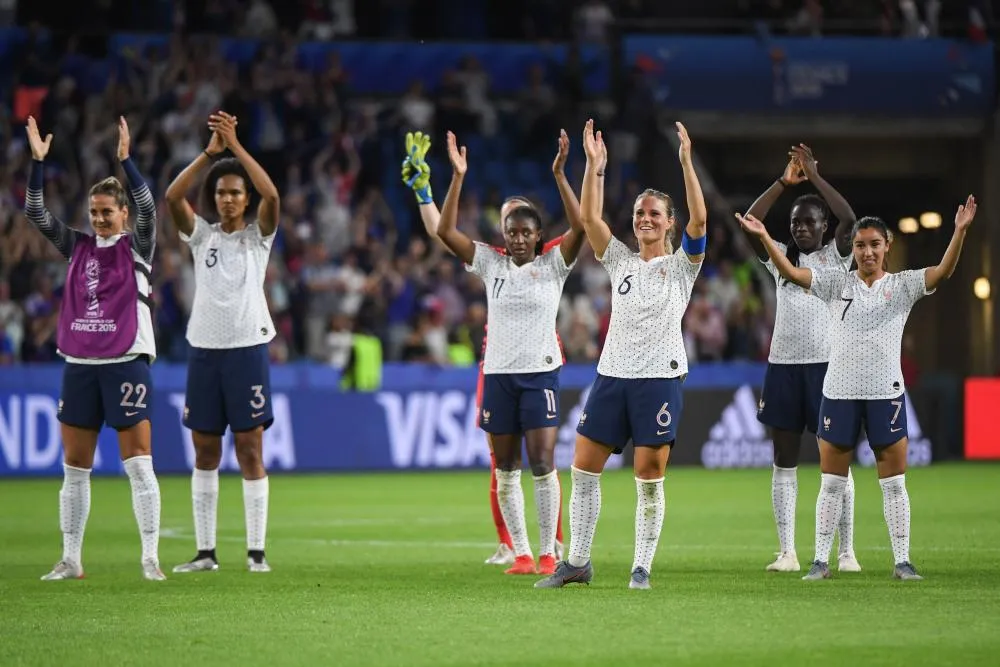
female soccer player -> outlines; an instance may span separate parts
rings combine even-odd
[[[498,501],[514,546],[515,562],[506,574],[534,574],[536,570],[525,527],[523,492],[521,488],[521,443],[524,438],[534,479],[540,536],[538,571],[549,574],[555,570],[555,540],[561,493],[554,465],[554,449],[559,423],[559,370],[563,360],[555,328],[563,286],[576,260],[583,241],[583,230],[574,225],[564,237],[556,253],[540,254],[542,225],[538,212],[527,206],[516,207],[502,222],[507,252],[500,252],[484,243],[476,243],[457,229],[458,203],[467,166],[465,146],[458,148],[454,134],[446,135],[454,174],[442,210],[437,237],[485,283],[487,289],[489,334],[483,366],[484,381],[479,423],[487,433],[497,462]]]
[[[800,571],[795,547],[795,524],[797,493],[797,467],[802,430],[816,434],[824,378],[830,351],[829,332],[833,325],[829,310],[800,287],[781,278],[758,237],[748,234],[749,241],[775,280],[777,304],[774,329],[757,419],[770,428],[774,451],[772,482],[772,505],[780,545],[777,559],[766,567],[767,571]],[[790,220],[791,243],[777,245],[793,265],[821,269],[849,265],[851,252],[850,234],[856,219],[850,205],[818,172],[817,163],[810,149],[803,144],[793,148],[784,174],[753,203],[748,213],[763,221],[775,202],[787,188],[807,180],[813,184],[822,196],[811,194],[800,196],[793,202]],[[838,566],[841,571],[860,572],[853,547],[854,483],[849,470],[844,496],[844,507],[838,529],[840,536]],[[833,240],[824,246],[823,238],[828,226],[827,203],[838,221]]]
[[[971,194],[955,215],[955,231],[939,265],[894,273],[886,272],[886,256],[891,246],[891,234],[882,219],[866,216],[855,224],[852,236],[854,262],[858,268],[847,274],[838,267],[824,269],[794,266],[768,234],[762,223],[752,216],[739,217],[746,230],[759,237],[781,276],[828,303],[834,317],[830,363],[824,382],[819,425],[819,441],[822,477],[816,508],[815,557],[805,580],[830,578],[828,560],[841,513],[848,470],[863,425],[875,455],[895,564],[894,577],[905,580],[922,579],[910,562],[909,547],[910,506],[905,484],[907,453],[906,398],[900,359],[903,331],[912,306],[922,297],[931,293],[956,269],[967,230],[976,214],[977,203]]]
[[[193,348],[189,357],[184,425],[191,429],[196,458],[192,487],[197,554],[190,562],[175,566],[174,572],[192,572],[219,569],[216,554],[216,523],[222,438],[228,426],[233,433],[237,458],[242,472],[247,540],[247,567],[252,572],[270,572],[265,553],[269,484],[262,458],[263,431],[273,423],[267,343],[276,335],[262,287],[279,216],[279,192],[268,175],[237,139],[236,118],[222,111],[210,116],[211,139],[206,150],[178,175],[166,192],[167,205],[182,240],[189,244],[194,258],[196,290],[186,337]],[[185,197],[197,175],[227,147],[235,157],[214,162],[202,186],[203,211],[215,210],[220,222],[210,223],[195,213]],[[261,198],[255,221],[249,223],[245,218],[250,202],[250,185]]]
[[[707,212],[702,191],[691,159],[691,141],[683,124],[677,123],[680,162],[682,166],[690,218],[682,237],[681,250],[674,254],[669,238],[677,222],[672,198],[656,190],[644,190],[634,203],[633,229],[639,243],[638,255],[616,238],[602,218],[603,202],[600,185],[607,153],[600,131],[595,135],[592,119],[583,130],[587,162],[581,199],[581,214],[587,238],[612,280],[612,306],[610,327],[598,366],[598,374],[580,419],[574,457],[570,509],[571,538],[568,558],[560,563],[553,575],[534,584],[538,588],[557,588],[569,583],[589,583],[593,576],[590,553],[601,505],[600,476],[611,453],[621,453],[630,438],[634,446],[634,467],[638,500],[635,518],[636,544],[629,588],[648,589],[650,572],[664,517],[663,479],[682,411],[682,384],[687,372],[687,360],[680,325],[705,253]]]
[[[156,208],[152,195],[129,154],[130,138],[127,121],[120,117],[117,153],[138,211],[134,232],[128,229],[129,206],[127,194],[118,179],[110,176],[91,187],[89,199],[93,236],[72,229],[50,213],[43,202],[43,163],[52,142],[51,133],[42,140],[34,117],[27,118],[27,135],[33,159],[26,198],[25,215],[69,262],[58,326],[57,344],[60,353],[66,360],[58,410],[64,451],[64,480],[60,495],[60,523],[63,536],[63,557],[42,580],[83,579],[82,544],[90,508],[91,486],[90,477],[99,433],[104,423],[117,430],[121,457],[131,485],[133,507],[140,532],[142,548],[141,566],[145,580],[165,580],[158,563],[158,548],[161,500],[151,456],[150,404],[152,387],[150,369],[156,353],[152,321],[150,275],[156,236]]]
[[[418,132],[406,134],[407,157],[403,162],[402,177],[405,184],[412,189],[418,202],[422,221],[429,236],[436,239],[441,214],[434,203],[430,185],[430,167],[424,159],[431,145],[429,136]],[[499,543],[496,552],[486,560],[486,564],[508,565],[514,562],[513,544],[508,530],[504,522],[497,495],[496,458],[491,449],[491,470],[490,503]],[[553,162],[552,169],[567,220],[579,220],[579,203],[565,174],[565,167],[569,150],[569,137],[562,131],[559,138],[557,154]],[[500,219],[504,220],[516,207],[525,206],[534,209],[533,203],[523,196],[513,196],[505,199],[501,206]],[[559,561],[562,557],[563,541],[561,493],[556,529],[555,558]],[[483,366],[480,362],[476,396],[477,408],[477,424],[482,402],[482,394],[484,381]],[[545,243],[542,249],[544,255],[559,247],[564,237],[560,236]],[[506,253],[506,248],[494,247],[499,252]],[[442,243],[443,247],[451,254],[450,250]]]

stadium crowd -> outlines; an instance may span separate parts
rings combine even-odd
[[[79,230],[87,230],[86,187],[114,170],[115,118],[124,113],[133,129],[133,154],[159,203],[170,179],[203,149],[208,139],[206,120],[211,111],[222,108],[240,118],[240,135],[277,182],[282,194],[282,218],[265,288],[279,333],[270,349],[275,363],[307,358],[342,366],[348,357],[352,332],[361,329],[380,336],[387,360],[450,364],[452,345],[466,345],[479,358],[486,319],[483,285],[423,233],[414,203],[397,177],[400,155],[390,151],[408,129],[432,132],[443,156],[443,133],[450,128],[469,146],[478,137],[481,150],[501,141],[514,147],[519,161],[534,162],[539,201],[551,235],[565,228],[548,174],[560,126],[574,131],[596,107],[582,92],[580,65],[535,67],[520,94],[503,100],[491,92],[489,77],[471,56],[428,91],[417,83],[400,99],[361,99],[352,94],[351,75],[334,56],[320,75],[298,70],[292,53],[297,39],[355,32],[363,17],[303,12],[294,16],[275,15],[273,5],[259,0],[249,4],[242,31],[274,25],[261,36],[271,37],[250,67],[241,68],[224,60],[213,37],[176,32],[167,48],[132,54],[101,91],[89,94],[80,83],[86,57],[77,38],[32,39],[19,52],[0,112],[0,364],[56,361],[55,328],[66,263],[22,214],[30,155],[24,136],[22,104],[34,105],[43,132],[55,134],[47,168],[46,203],[52,212]],[[710,224],[709,256],[684,321],[691,360],[766,359],[773,318],[749,256],[739,255],[725,225]],[[161,207],[153,269],[159,358],[177,362],[186,359],[185,327],[193,296],[191,258]],[[603,269],[586,250],[566,285],[559,325],[567,359],[578,362],[596,362],[607,331],[611,286]],[[496,181],[463,197],[459,226],[474,238],[495,242],[502,193]],[[620,238],[629,239],[630,211],[638,187],[627,164],[609,184],[607,215]],[[602,41],[612,8],[600,0],[587,0],[564,26],[581,41]],[[638,84],[617,101],[619,125],[640,126],[645,90]],[[229,7],[221,1],[205,3],[194,27],[210,28],[211,12]],[[574,145],[570,181],[579,184],[582,150]],[[611,3],[619,15],[643,10],[644,2]],[[432,174],[440,202],[450,173]],[[405,25],[391,34],[404,37],[413,33]],[[535,2],[541,12],[561,3]]]

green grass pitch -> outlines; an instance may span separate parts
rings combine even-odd
[[[912,557],[927,580],[905,584],[891,579],[892,559],[874,470],[857,469],[856,546],[864,572],[807,584],[796,574],[764,573],[776,545],[770,505],[770,470],[726,471],[680,468],[668,471],[666,519],[649,592],[627,590],[633,543],[634,481],[628,472],[606,473],[603,482],[603,510],[594,547],[595,582],[590,586],[544,591],[531,588],[537,577],[508,577],[482,562],[495,547],[486,496],[486,472],[364,475],[272,475],[268,554],[274,573],[254,576],[246,571],[241,487],[237,477],[223,477],[219,521],[220,572],[174,576],[168,569],[194,554],[188,477],[163,477],[161,560],[168,582],[145,582],[140,576],[138,539],[126,479],[96,479],[84,553],[85,581],[39,582],[60,554],[57,506],[58,480],[0,481],[0,665],[335,665],[573,665],[809,665],[964,665],[996,665],[1000,654],[1000,465],[944,464],[908,473],[912,510]],[[818,470],[804,467],[799,474],[798,553],[804,568],[811,557]],[[526,505],[533,507],[531,482],[525,479]],[[529,531],[537,543],[533,510],[529,508]],[[561,474],[568,513],[569,475]]]

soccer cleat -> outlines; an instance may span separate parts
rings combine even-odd
[[[922,576],[918,574],[914,566],[908,562],[896,564],[894,569],[893,578],[908,581],[923,580]]]
[[[813,561],[807,574],[801,578],[802,580],[809,581],[827,579],[831,576],[828,564],[820,561]]]
[[[514,563],[511,567],[505,570],[505,574],[512,575],[521,575],[536,574],[536,568],[534,558],[530,555],[524,555],[515,557]]]
[[[534,585],[535,588],[559,588],[571,583],[578,583],[589,584],[593,577],[593,568],[591,562],[581,567],[574,567],[564,560],[559,562],[554,573],[550,576],[544,579],[537,581]]]
[[[147,560],[142,562],[143,578],[150,581],[163,581],[167,579],[159,566],[158,562],[151,560]]]
[[[766,567],[766,571],[775,572],[798,572],[801,568],[796,553],[793,551],[784,553],[776,553],[777,559]]]
[[[76,579],[84,579],[84,574],[83,569],[79,564],[66,560],[60,560],[49,573],[40,578],[44,581]]]
[[[247,557],[247,566],[250,573],[268,573],[272,571],[266,559],[262,555],[259,560],[252,557]]]
[[[563,559],[565,555],[564,550],[564,546],[562,542],[556,541],[555,544],[555,551],[554,555],[557,562]]]
[[[544,554],[539,557],[537,573],[543,575],[549,575],[554,574],[556,568],[557,558],[551,554]]]
[[[863,571],[854,553],[848,553],[838,555],[838,571],[843,572],[855,573]]]
[[[179,565],[173,568],[173,573],[184,573],[208,571],[215,571],[219,569],[218,562],[211,558],[196,558],[190,561]]]
[[[513,563],[515,559],[515,556],[512,549],[505,544],[501,543],[494,554],[489,558],[485,560],[485,564],[496,565],[509,565]]]
[[[632,571],[629,586],[630,589],[647,590],[651,588],[649,577],[649,572],[645,569],[641,567],[637,567]]]

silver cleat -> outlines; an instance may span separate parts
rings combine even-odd
[[[252,557],[247,557],[247,565],[249,572],[256,573],[267,573],[271,572],[271,568],[268,563],[265,557],[259,561],[255,561]]]
[[[809,581],[821,580],[830,578],[831,574],[828,564],[820,561],[813,561],[807,574],[801,578],[802,580]]]
[[[581,567],[575,567],[569,564],[568,561],[561,561],[557,564],[555,573],[544,579],[537,581],[534,585],[535,588],[559,588],[571,583],[581,583],[590,585],[593,575],[593,568],[591,562]]]
[[[908,562],[896,564],[893,575],[894,578],[906,581],[910,581],[923,580],[922,576],[918,574],[914,566]]]
[[[143,578],[150,581],[164,581],[166,578],[157,561],[151,560],[147,560],[142,562]]]
[[[79,564],[66,560],[60,560],[49,573],[39,578],[44,581],[75,579],[84,579],[84,574],[83,569]]]
[[[187,573],[196,572],[215,571],[219,569],[218,563],[211,558],[206,557],[204,558],[196,558],[188,562],[178,565],[173,568],[173,573]]]
[[[637,567],[632,571],[629,585],[629,589],[649,590],[651,587],[649,579],[649,572],[641,567]]]

